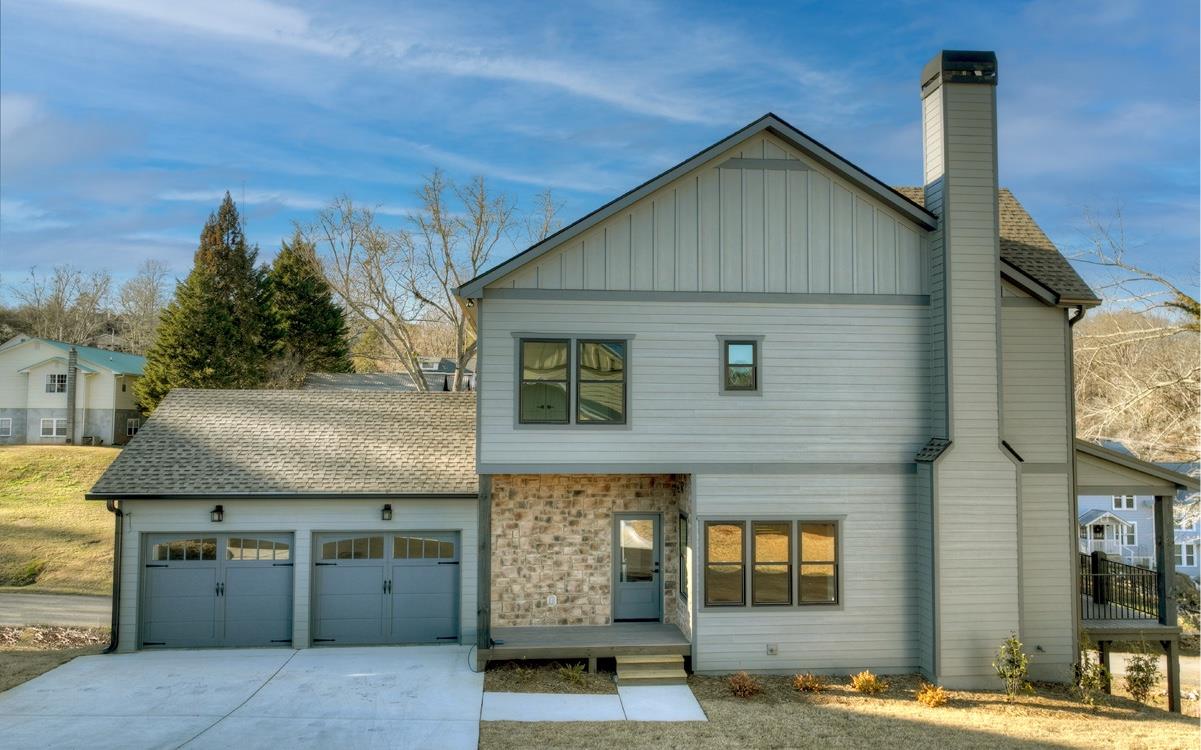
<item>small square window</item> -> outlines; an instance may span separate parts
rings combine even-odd
[[[519,404],[519,422],[523,424],[569,424],[568,395],[570,370],[568,361],[570,348],[568,340],[521,340],[520,345],[519,369],[520,373]]]
[[[12,418],[0,418],[0,437],[8,437],[12,435]]]
[[[65,393],[67,384],[67,374],[48,374],[46,377],[46,385],[45,389],[47,393]]]
[[[759,394],[762,390],[762,366],[761,361],[762,337],[719,336],[719,377],[720,393],[727,395],[736,394]]]

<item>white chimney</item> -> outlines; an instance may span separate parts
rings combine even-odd
[[[997,60],[993,52],[943,51],[924,67],[921,80],[925,199],[927,208],[939,217],[938,229],[931,235],[932,436],[950,440],[950,446],[934,463],[930,498],[934,529],[933,673],[948,686],[977,687],[996,682],[990,660],[1004,637],[1019,630],[1017,535],[1017,464],[1001,445],[1000,301],[996,113]]]

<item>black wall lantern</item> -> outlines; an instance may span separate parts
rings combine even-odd
[[[393,516],[392,507],[390,504],[385,504],[382,509],[381,513],[381,517],[383,521],[391,521]]]
[[[223,505],[216,505],[210,513],[210,518],[212,522],[219,522],[223,521]]]

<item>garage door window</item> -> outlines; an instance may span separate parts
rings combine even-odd
[[[151,558],[158,561],[175,560],[216,561],[216,538],[173,540],[153,545]]]
[[[450,541],[412,536],[395,536],[393,558],[398,559],[455,559],[454,543]]]
[[[322,560],[384,559],[384,538],[380,536],[364,536],[362,537],[351,537],[324,542],[321,548]]]
[[[228,560],[273,560],[286,561],[290,559],[289,543],[267,539],[243,538],[229,538],[226,547]]]

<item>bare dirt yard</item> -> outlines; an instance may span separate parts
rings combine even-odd
[[[2,446],[0,450],[0,590],[88,594],[109,594],[111,582],[113,521],[103,502],[85,501],[84,494],[119,453],[119,449],[103,447],[64,446]]]
[[[0,693],[71,660],[75,657],[99,653],[109,641],[108,628],[14,627],[0,626]]]
[[[828,691],[817,693],[799,693],[792,688],[789,677],[762,676],[763,693],[749,699],[733,697],[724,677],[693,676],[688,682],[709,718],[707,723],[576,722],[565,723],[482,722],[480,742],[481,750],[515,750],[519,748],[586,748],[641,747],[674,748],[786,748],[797,747],[874,748],[1102,748],[1195,748],[1200,738],[1195,703],[1185,707],[1193,716],[1174,715],[1155,707],[1142,706],[1120,696],[1109,697],[1095,709],[1082,704],[1065,686],[1037,685],[1035,693],[1008,703],[1002,693],[954,691],[949,705],[931,709],[913,700],[921,681],[915,677],[894,677],[887,692],[876,696],[860,695],[849,688],[846,678],[832,678]]]

